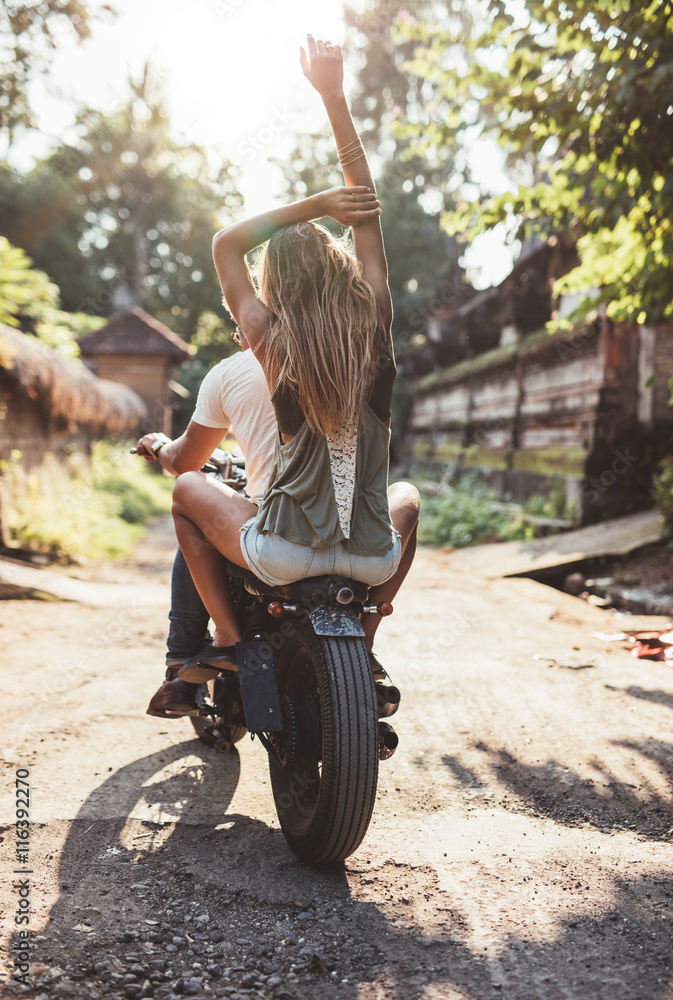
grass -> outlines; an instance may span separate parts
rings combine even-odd
[[[549,498],[534,497],[518,510],[503,510],[503,497],[475,476],[466,473],[454,486],[444,478],[417,477],[413,480],[422,497],[419,543],[455,547],[463,547],[482,542],[495,541],[530,540],[538,536],[541,529],[527,520],[526,514],[554,517],[563,517],[564,508],[560,498],[554,495]]]
[[[99,442],[93,447],[90,459],[75,451],[63,463],[50,455],[38,472],[26,473],[21,464],[19,452],[2,465],[3,532],[6,543],[64,562],[74,562],[127,555],[144,530],[148,518],[170,512],[173,480],[155,474],[122,445]]]

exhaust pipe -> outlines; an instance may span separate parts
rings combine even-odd
[[[379,719],[390,717],[396,713],[399,707],[401,696],[400,690],[395,685],[386,685],[380,682],[375,683],[378,714]]]
[[[393,755],[397,748],[399,743],[399,738],[391,725],[385,722],[378,722],[379,732],[379,759],[384,760],[388,759]]]

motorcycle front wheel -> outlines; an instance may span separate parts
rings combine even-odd
[[[317,636],[308,622],[297,623],[296,643],[277,659],[277,673],[285,726],[283,733],[270,735],[270,776],[276,808],[283,833],[294,852],[307,863],[326,864],[342,861],[358,848],[365,836],[375,803],[378,777],[378,725],[374,682],[366,648],[362,638]]]

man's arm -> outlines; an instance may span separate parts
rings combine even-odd
[[[197,471],[203,466],[226,435],[227,428],[218,427],[214,428],[203,426],[192,420],[183,434],[175,440],[168,439],[161,433],[151,433],[144,436],[138,441],[137,447],[138,453],[151,462],[158,460],[164,469],[175,476],[188,471]],[[151,447],[161,441],[165,441],[156,451]]]

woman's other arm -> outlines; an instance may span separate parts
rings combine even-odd
[[[330,121],[342,165],[345,182],[350,186],[364,186],[374,192],[375,188],[369,164],[360,143],[343,91],[343,61],[341,48],[316,39],[308,35],[308,53],[301,48],[301,63],[304,74],[322,98]],[[374,289],[379,306],[381,327],[389,337],[393,313],[388,281],[388,274],[380,219],[377,215],[363,221],[353,228],[353,238],[356,255],[362,264],[365,276]]]

